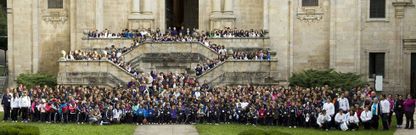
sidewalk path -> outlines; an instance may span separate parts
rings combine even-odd
[[[395,133],[393,134],[396,135],[416,135],[416,129],[408,130],[410,129],[397,129]],[[407,119],[404,118],[403,126],[405,126],[406,122],[405,120]],[[414,118],[416,124],[416,112],[413,117],[414,117]]]
[[[191,125],[146,125],[144,126],[140,126],[137,128],[136,129],[134,135],[198,135],[198,133],[195,127]]]

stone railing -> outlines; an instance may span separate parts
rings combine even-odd
[[[210,41],[213,43],[220,45],[224,45],[226,49],[227,48],[262,48],[267,49],[265,48],[270,48],[270,39],[266,37],[264,38],[209,38],[209,42]]]
[[[218,53],[216,52],[210,48],[198,42],[146,42],[143,44],[138,46],[122,55],[124,58],[126,62],[133,62],[139,60],[141,56],[147,53],[198,53],[200,54],[208,59],[214,59],[218,58]]]
[[[277,61],[236,61],[228,60],[218,65],[214,68],[197,77],[199,82],[207,82],[213,84],[245,84],[249,83],[262,84],[267,83],[266,78],[271,78],[277,75],[277,71],[275,71],[277,68]]]
[[[108,86],[113,87],[121,85],[125,85],[134,77],[130,73],[109,61],[59,61],[59,71],[57,79],[58,84],[65,85],[93,85]]]
[[[72,49],[76,50],[80,50],[99,49],[103,49],[107,47],[111,47],[111,45],[113,45],[117,48],[129,47],[132,45],[133,41],[132,39],[124,38],[82,38],[81,43],[82,44],[78,45],[74,48]]]

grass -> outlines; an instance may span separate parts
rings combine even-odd
[[[199,124],[195,126],[200,134],[201,135],[238,135],[240,132],[251,129],[258,129],[263,130],[269,132],[279,132],[288,133],[292,135],[393,135],[396,129],[396,120],[393,116],[392,121],[392,128],[388,131],[382,131],[381,119],[380,121],[379,130],[363,130],[363,128],[361,128],[357,131],[345,131],[333,130],[335,129],[328,131],[328,132],[312,128],[302,128],[290,129],[286,127],[284,127],[278,126],[280,127],[272,126],[261,126],[243,125],[239,124],[219,125],[220,126],[213,125]]]
[[[214,125],[199,124],[195,126],[200,134],[201,135],[236,135],[242,131],[250,129],[257,129],[264,130],[268,132],[274,132],[278,131],[280,132],[289,133],[293,135],[306,135],[304,134],[313,135],[393,135],[395,130],[396,125],[396,121],[393,116],[392,126],[393,128],[388,131],[382,131],[382,126],[380,125],[378,130],[363,130],[361,127],[360,130],[354,132],[350,131],[345,131],[331,130],[327,132],[321,130],[310,128],[302,128],[290,129],[286,127],[266,126],[256,126],[235,124],[223,125],[218,126]],[[121,135],[132,135],[136,127],[131,124],[113,125],[109,126],[103,126],[84,124],[86,125],[68,124],[57,124],[35,123],[28,123],[27,125],[39,127],[41,135],[110,135],[114,134]],[[24,125],[24,123],[16,123],[6,122],[4,123],[0,122],[0,126],[3,125]],[[0,112],[0,119],[3,119],[3,114],[4,113]]]
[[[103,126],[84,124],[85,125],[69,124],[57,124],[35,123],[22,123],[0,122],[0,126],[3,125],[28,125],[38,127],[40,130],[41,135],[111,135],[115,134],[120,135],[131,135],[133,134],[136,127],[135,125],[131,124],[112,125],[110,126]],[[4,118],[3,117],[3,113],[1,111],[0,115],[0,119]]]

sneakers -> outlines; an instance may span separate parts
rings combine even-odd
[[[292,126],[289,126],[289,128],[292,128]]]

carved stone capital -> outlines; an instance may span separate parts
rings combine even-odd
[[[400,18],[399,19],[404,17],[405,13],[405,8],[407,7],[414,6],[412,1],[410,0],[395,0],[397,1],[393,2],[393,6],[395,7],[395,14],[396,18]]]
[[[60,23],[64,24],[68,19],[68,15],[66,11],[64,10],[60,10],[62,11],[47,11],[43,13],[42,20],[43,20],[48,23],[56,24]]]
[[[298,19],[303,22],[310,23],[316,23],[320,22],[323,18],[324,13],[322,8],[299,8],[297,14],[297,19]]]

